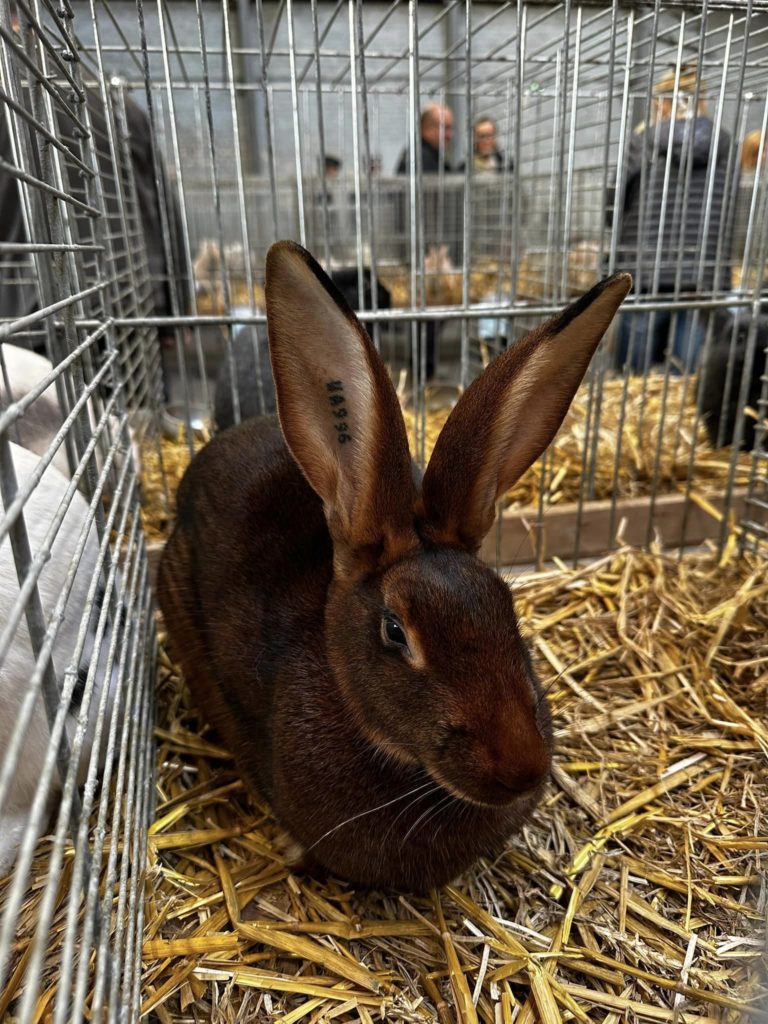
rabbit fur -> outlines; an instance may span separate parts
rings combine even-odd
[[[73,662],[84,609],[99,562],[99,547],[95,527],[91,526],[67,601],[65,612],[51,654],[58,684],[64,686],[64,673],[71,669],[77,676],[65,725],[71,746],[81,714],[91,665],[104,596],[104,578],[100,579],[86,629],[85,642],[77,662]],[[0,810],[0,877],[8,872],[15,861],[50,744],[50,732],[42,695],[38,696],[5,804]],[[14,735],[16,724],[35,666],[26,617],[22,611],[8,652],[0,665],[0,754],[4,755]],[[81,493],[75,492],[38,580],[38,590],[47,623],[62,592],[89,508]],[[45,536],[70,482],[52,466],[48,466],[24,506],[24,518],[33,559],[43,544]],[[78,767],[77,782],[81,785],[87,772],[96,723],[96,715],[105,681],[107,661],[113,622],[107,610]],[[10,539],[6,534],[0,545],[0,623],[4,629],[10,621],[20,590]],[[38,466],[38,456],[11,442],[10,446],[19,488]],[[47,797],[48,817],[62,786],[55,770]],[[113,666],[107,703],[108,711],[112,704],[117,669]],[[108,718],[104,726],[104,738],[110,722]]]
[[[628,275],[614,275],[493,361],[459,399],[440,436],[422,480],[412,467],[401,409],[385,367],[351,309],[314,259],[294,242],[272,245],[267,258],[267,316],[279,419],[257,418],[218,434],[191,462],[178,491],[177,521],[160,563],[158,594],[173,654],[179,659],[194,697],[235,755],[241,772],[266,798],[296,845],[300,867],[336,873],[360,885],[422,891],[449,881],[481,855],[496,855],[536,806],[549,775],[552,751],[551,718],[518,625],[509,588],[476,554],[493,521],[496,501],[542,452],[556,432],[603,334],[632,282]]]
[[[723,444],[730,444],[734,437],[751,315],[748,311],[732,312],[726,309],[715,311],[712,342],[701,370],[700,404],[709,439],[713,447],[721,437]],[[758,317],[754,359],[747,387],[746,405],[756,411],[762,388],[762,376],[765,371],[768,342],[768,316],[764,313]],[[758,423],[754,416],[743,412],[743,427],[740,448],[749,451],[753,450]],[[730,384],[727,383],[729,362],[732,368]],[[731,339],[735,329],[735,340],[732,352]]]
[[[8,383],[0,367],[0,410],[4,408],[23,397],[51,372],[52,365],[48,359],[29,350],[4,342],[1,347],[1,356],[7,373]],[[53,438],[62,426],[63,420],[55,386],[51,384],[28,408],[24,415],[17,422],[17,439],[19,444],[30,451],[43,455]],[[61,445],[53,456],[52,465],[66,476],[70,474],[65,446]]]
[[[21,399],[52,372],[52,363],[46,358],[30,350],[4,342],[0,346],[0,410]],[[12,436],[23,448],[43,456],[64,422],[55,384],[51,384],[28,407],[24,413],[16,422]],[[119,419],[111,413],[105,428],[97,441],[94,454],[96,471],[100,473],[104,465],[106,450],[120,434]],[[50,463],[63,475],[71,477],[66,447],[62,441]],[[129,426],[132,456],[138,471],[141,463],[140,448]],[[95,431],[98,422],[95,409],[89,399],[86,407],[91,431]],[[123,450],[118,447],[112,464],[119,470],[124,458]],[[105,486],[106,492],[110,493],[111,481],[107,480]]]

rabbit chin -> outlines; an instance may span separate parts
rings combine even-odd
[[[460,800],[475,806],[495,809],[530,804],[542,789],[545,780],[541,779],[536,785],[522,792],[514,792],[495,779],[481,780],[473,780],[472,793],[466,785],[459,785],[456,780],[449,780],[441,769],[425,761],[425,766],[430,776],[448,793]]]

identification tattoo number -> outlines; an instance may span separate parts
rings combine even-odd
[[[332,416],[334,420],[334,429],[339,443],[344,444],[352,440],[348,424],[346,420],[349,414],[346,405],[343,382],[339,380],[333,380],[326,383],[326,387]]]

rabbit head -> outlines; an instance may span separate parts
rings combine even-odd
[[[455,272],[455,268],[450,260],[448,246],[444,244],[439,246],[433,245],[428,249],[424,259],[424,269],[426,274],[451,273]]]
[[[361,324],[315,260],[295,243],[280,242],[268,251],[266,295],[270,349],[281,429],[295,461],[322,502],[333,546],[333,573],[327,596],[323,645],[347,714],[370,743],[396,762],[419,765],[448,793],[473,804],[522,812],[532,807],[549,773],[553,740],[549,714],[516,620],[511,593],[501,579],[475,556],[493,522],[496,503],[546,448],[559,427],[596,348],[632,281],[628,275],[615,275],[498,357],[461,397],[444,426],[421,481],[412,465],[403,417],[388,372]]]
[[[327,645],[331,664],[350,713],[371,743],[398,761],[423,766],[432,778],[455,797],[484,806],[504,806],[526,800],[541,787],[549,772],[551,752],[551,720],[517,624],[511,593],[500,578],[467,552],[417,543],[413,550],[389,564],[385,562],[361,576],[353,587],[346,572],[343,580],[336,576],[330,587],[326,615]]]

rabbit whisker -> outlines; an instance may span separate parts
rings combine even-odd
[[[582,656],[580,655],[571,660],[567,665],[563,666],[559,672],[552,679],[542,691],[538,703],[540,703],[549,693],[554,686],[564,675],[570,671],[572,667],[580,661]]]
[[[456,799],[450,792],[433,807],[429,808],[418,818],[405,835],[401,842],[401,848],[405,843],[409,836],[415,832],[422,822],[426,822],[432,816],[437,814],[450,802]]]
[[[326,838],[344,826],[358,819],[376,812],[394,804],[433,784],[432,779],[388,801],[362,812],[356,814],[341,822],[330,829],[311,845],[307,848],[305,852],[309,852],[313,849]]]
[[[445,818],[441,819],[440,815],[446,804],[444,800],[434,808],[432,814],[426,817],[424,821],[417,827],[421,828],[425,828],[430,821],[435,822],[435,828],[429,843],[434,843],[440,830],[449,818]],[[463,813],[464,808],[460,808],[459,812],[459,816]]]
[[[423,799],[434,794],[440,790],[440,785],[435,782],[433,788],[422,792],[413,799],[400,811],[385,832],[381,840],[382,847],[384,846],[390,834],[401,817],[412,807]]]

